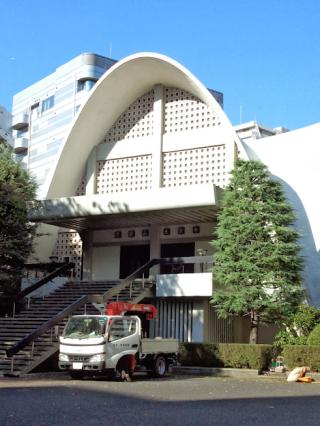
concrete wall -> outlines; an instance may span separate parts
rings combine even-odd
[[[169,274],[157,275],[156,280],[156,297],[175,297],[210,296],[212,295],[212,273],[183,273],[181,274]]]
[[[92,270],[92,279],[97,281],[102,280],[119,280],[120,258],[120,246],[111,246],[109,247],[93,247]]]
[[[305,264],[303,278],[310,302],[316,306],[320,306],[320,223],[319,219],[320,203],[319,191],[320,173],[319,161],[320,155],[320,123],[311,126],[244,144],[249,159],[257,159],[267,165],[272,175],[282,183],[288,199],[294,209],[297,216],[296,226],[301,236],[300,241],[301,251]]]

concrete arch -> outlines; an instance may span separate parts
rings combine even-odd
[[[98,81],[86,103],[82,106],[58,155],[56,164],[48,178],[44,191],[40,198],[54,198],[72,196],[81,178],[88,157],[92,149],[98,144],[120,114],[137,98],[151,89],[156,84],[172,87],[176,87],[189,92],[196,96],[217,114],[224,130],[225,140],[237,144],[240,149],[240,142],[231,124],[223,110],[211,94],[199,80],[183,66],[172,59],[160,54],[152,53],[140,53],[129,56],[120,61],[115,65]]]

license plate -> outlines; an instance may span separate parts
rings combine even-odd
[[[73,369],[77,370],[81,370],[83,367],[83,363],[81,362],[74,362],[72,366],[73,368]]]

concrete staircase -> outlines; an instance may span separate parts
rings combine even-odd
[[[30,307],[22,309],[14,318],[0,318],[0,375],[18,375],[30,372],[46,360],[58,350],[57,328],[61,331],[70,314],[63,317],[57,323],[55,319],[60,313],[68,310],[72,304],[77,304],[83,296],[100,295],[101,308],[104,303],[112,301],[129,301],[136,303],[145,297],[152,295],[151,284],[142,285],[138,282],[125,286],[116,281],[100,282],[69,282],[44,298],[37,298],[31,299]],[[22,348],[12,356],[8,357],[6,351],[20,342],[32,333],[39,331],[39,327],[43,328],[44,324],[51,327]],[[80,301],[80,305],[73,310],[71,314],[99,314],[98,304],[92,303],[84,303]]]

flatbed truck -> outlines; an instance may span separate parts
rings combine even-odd
[[[141,326],[146,326],[149,320],[156,317],[157,311],[153,305],[139,304],[132,304],[124,302],[115,302],[107,305],[105,314],[97,315],[76,315],[71,317],[66,325],[60,340],[59,357],[59,369],[68,371],[72,378],[81,378],[86,375],[111,374],[123,380],[130,381],[134,373],[142,371],[153,377],[163,377],[170,366],[176,363],[178,351],[178,339],[151,338],[142,337],[146,333]]]

